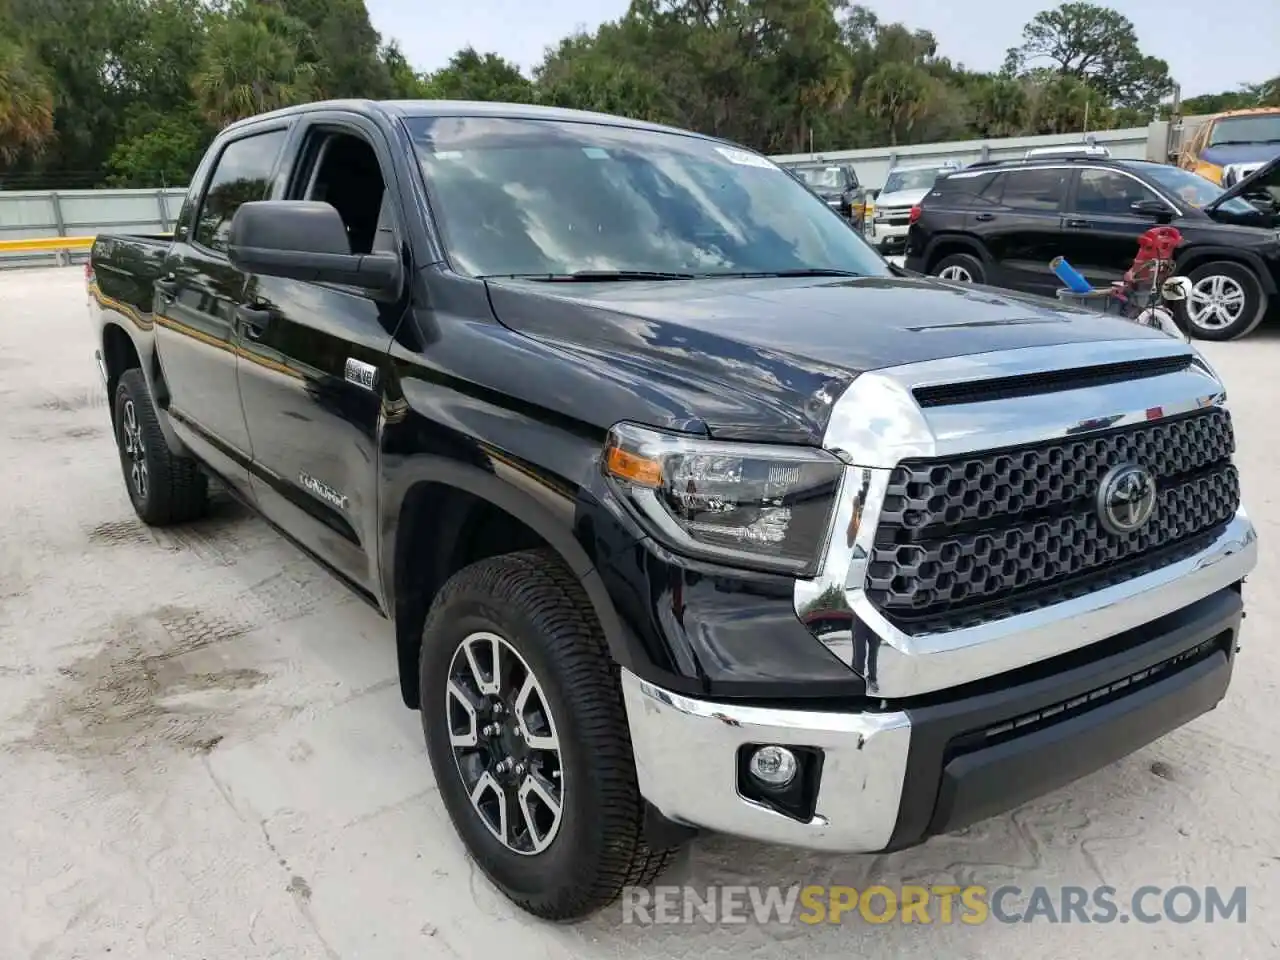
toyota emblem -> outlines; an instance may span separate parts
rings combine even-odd
[[[1101,525],[1110,533],[1121,536],[1130,534],[1141,528],[1150,518],[1156,506],[1156,491],[1154,479],[1146,469],[1135,464],[1122,464],[1109,471],[1103,478],[1099,489],[1097,507]]]

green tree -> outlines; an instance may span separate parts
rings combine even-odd
[[[549,105],[608,113],[651,122],[676,122],[676,117],[668,87],[654,71],[644,69],[619,49],[618,35],[627,28],[615,24],[604,24],[596,34],[579,33],[563,39],[534,71],[538,101]]]
[[[1067,2],[1052,10],[1039,12],[1024,28],[1022,45],[1008,51],[1005,70],[1009,73],[1028,67],[1048,65],[1053,71],[1088,83],[1106,97],[1109,105],[1154,111],[1160,101],[1172,91],[1167,62],[1141,53],[1133,23],[1117,11],[1088,2]]]
[[[313,99],[316,90],[315,73],[312,64],[300,62],[295,44],[287,32],[272,28],[268,23],[251,17],[247,10],[215,22],[209,31],[207,42],[193,81],[198,108],[209,123],[218,128],[244,117]]]
[[[380,57],[387,72],[389,87],[389,96],[398,99],[422,99],[428,96],[427,80],[414,71],[396,42],[392,41],[381,50]]]
[[[898,145],[912,130],[929,108],[934,82],[926,72],[913,64],[890,60],[867,79],[859,102],[868,115],[881,121],[887,130],[889,145]]]
[[[124,125],[123,135],[114,148],[108,160],[108,182],[114,186],[135,187],[182,185],[188,182],[214,133],[192,103],[188,102],[180,108],[166,113],[157,113],[146,107],[136,108],[129,115]]]
[[[424,95],[430,98],[531,103],[535,100],[534,84],[521,73],[518,67],[493,53],[480,54],[470,46],[453,55],[447,66],[426,77]]]
[[[54,97],[44,70],[30,51],[9,40],[0,40],[0,161],[12,163],[22,156],[38,157],[54,137]]]
[[[999,138],[1015,136],[1025,130],[1030,112],[1030,99],[1028,95],[1028,84],[1023,81],[1003,76],[982,77],[970,94],[974,112],[973,124],[975,132],[984,137]]]
[[[299,52],[299,62],[311,65],[314,88],[318,95],[330,98],[384,98],[392,94],[391,78],[387,65],[379,55],[381,38],[372,25],[364,0],[257,0],[258,3],[276,5],[281,14],[305,26],[307,37]]]

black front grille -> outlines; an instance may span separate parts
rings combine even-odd
[[[1235,447],[1229,414],[1218,407],[1185,416],[1078,438],[940,461],[905,461],[892,472],[868,570],[867,593],[872,602],[900,628],[913,633],[975,625],[1084,594],[1167,565],[1205,546],[1206,538],[1231,519],[1240,504],[1238,476],[1230,460]],[[1153,516],[1139,531],[1115,536],[1101,527],[1095,502],[1101,480],[1110,469],[1127,461],[1144,465],[1157,480],[1157,504]]]

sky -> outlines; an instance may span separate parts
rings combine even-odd
[[[520,65],[527,72],[543,58],[545,48],[579,28],[593,29],[601,22],[621,16],[628,0],[446,0],[428,5],[421,0],[365,0],[374,25],[386,39],[396,38],[409,61],[419,70],[439,69],[455,51],[470,44],[481,52],[495,52]],[[1201,0],[1111,0],[1108,4],[1134,22],[1143,52],[1166,60],[1185,97],[1236,89],[1240,84],[1260,82],[1280,73],[1280,1],[1266,0],[1230,10],[1240,18],[1234,23],[1215,22],[1214,8]],[[941,54],[974,70],[998,70],[1008,47],[1019,44],[1022,25],[1037,12],[1057,4],[1010,0],[977,0],[968,6],[951,0],[861,0],[884,20],[904,22],[910,27],[931,30],[938,39]]]

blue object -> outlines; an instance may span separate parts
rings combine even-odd
[[[1085,277],[1067,262],[1064,257],[1058,256],[1051,261],[1050,267],[1059,279],[1074,293],[1087,293],[1091,291],[1092,287]]]

